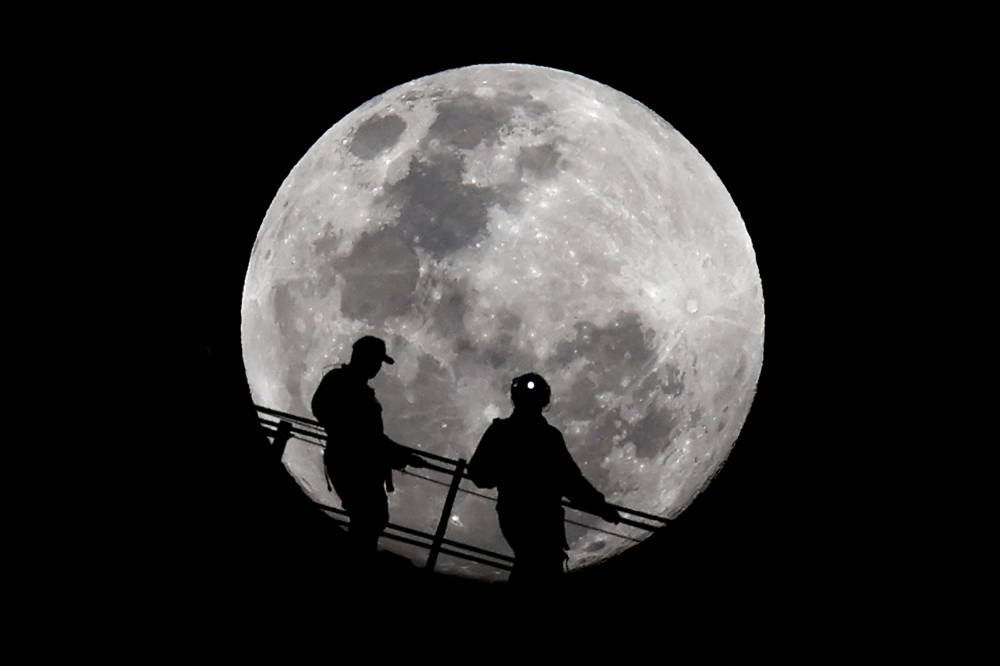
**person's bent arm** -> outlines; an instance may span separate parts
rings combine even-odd
[[[501,444],[496,419],[487,429],[480,441],[468,466],[468,475],[475,485],[482,488],[491,488],[496,487],[498,480],[498,458],[499,448]]]
[[[422,457],[404,447],[387,436],[383,434],[383,438],[388,450],[389,465],[393,468],[398,470],[402,470],[406,467],[425,467],[425,462]]]
[[[562,472],[563,494],[572,503],[581,509],[595,514],[612,523],[618,523],[621,518],[616,509],[609,504],[603,494],[587,480],[569,452],[560,433],[558,437],[559,454],[562,461]]]

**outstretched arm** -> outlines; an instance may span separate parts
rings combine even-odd
[[[558,436],[559,454],[561,460],[563,491],[564,496],[581,509],[598,515],[609,522],[616,523],[620,521],[621,517],[618,513],[606,500],[603,494],[592,485],[585,477],[569,453],[561,434]]]
[[[387,436],[383,434],[383,440],[388,452],[388,460],[389,464],[393,469],[402,470],[406,467],[424,467],[425,465],[423,458],[404,447]]]

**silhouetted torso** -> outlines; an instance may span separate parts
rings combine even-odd
[[[548,574],[560,572],[567,546],[564,524],[563,497],[584,508],[596,510],[606,504],[603,495],[587,481],[570,455],[560,431],[549,424],[541,413],[515,411],[508,419],[495,419],[484,434],[469,465],[469,476],[480,487],[496,487],[498,491],[497,509],[503,534],[515,553],[515,574],[537,568]]]
[[[391,491],[391,469],[405,466],[408,454],[383,433],[382,408],[366,379],[354,372],[347,366],[339,366],[325,375],[315,393],[312,402],[313,414],[327,432],[327,443],[324,460],[330,480],[351,518],[351,531],[356,534],[362,533],[366,549],[374,548],[378,535],[388,522],[388,513],[385,486],[388,482]]]

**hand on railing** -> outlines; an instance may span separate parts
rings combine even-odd
[[[428,468],[428,465],[422,457],[414,453],[410,453],[407,459],[405,467],[422,468]]]
[[[616,508],[610,504],[605,503],[598,515],[606,521],[615,524],[620,524],[622,517]]]

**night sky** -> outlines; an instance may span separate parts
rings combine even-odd
[[[174,207],[187,213],[177,224],[191,233],[185,261],[190,310],[185,313],[192,344],[191,383],[178,399],[197,406],[198,435],[189,442],[191,482],[178,506],[189,517],[179,575],[216,603],[239,603],[276,595],[290,605],[354,586],[342,567],[323,518],[299,498],[296,487],[270,457],[258,432],[240,354],[240,302],[247,260],[263,215],[290,168],[334,122],[373,96],[409,80],[454,67],[489,62],[520,62],[564,69],[604,83],[651,107],[696,147],[720,177],[738,207],[752,240],[763,285],[766,317],[763,367],[752,409],[728,461],[708,487],[669,528],[577,582],[575,591],[619,614],[651,599],[664,619],[696,606],[709,613],[752,608],[762,599],[785,606],[823,603],[846,575],[844,554],[855,546],[849,507],[859,500],[823,488],[834,460],[847,471],[858,462],[832,455],[841,445],[826,424],[842,417],[844,406],[830,404],[822,377],[833,371],[810,338],[845,314],[827,309],[823,297],[837,276],[809,274],[810,266],[830,251],[824,240],[832,231],[820,182],[832,175],[815,167],[817,154],[836,155],[843,144],[831,119],[850,103],[829,93],[840,82],[838,59],[824,52],[793,57],[795,44],[750,44],[734,54],[703,43],[703,53],[674,43],[605,49],[561,48],[500,42],[492,47],[469,40],[452,48],[408,48],[397,56],[361,57],[351,45],[331,42],[322,49],[322,62],[293,50],[240,55],[205,38],[179,58],[158,63],[169,83],[160,97],[161,139],[175,157]],[[436,589],[475,605],[492,598],[477,585],[440,580]],[[392,608],[412,608],[420,585],[407,580],[385,592]]]

